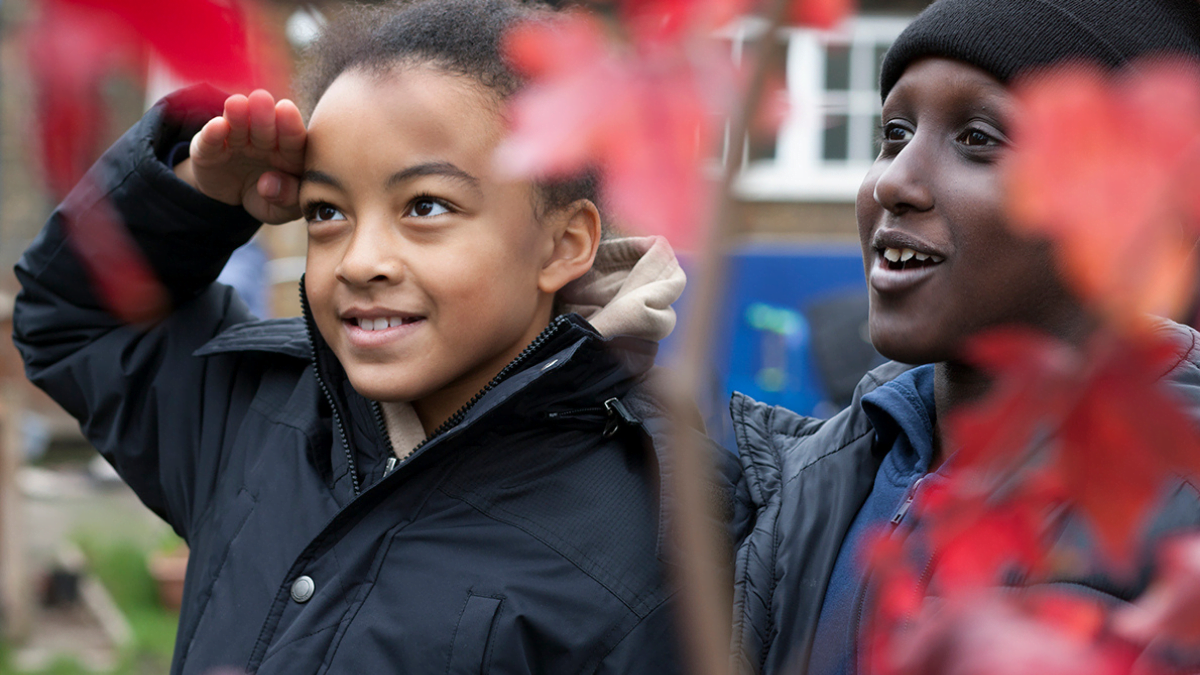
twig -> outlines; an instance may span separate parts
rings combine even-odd
[[[711,362],[712,339],[718,311],[724,300],[728,244],[737,227],[738,207],[732,190],[741,171],[748,129],[756,115],[766,86],[768,67],[782,45],[777,35],[792,0],[769,0],[768,21],[740,110],[730,123],[730,145],[712,224],[706,232],[693,278],[695,286],[688,305],[680,360],[668,398],[675,426],[674,443],[675,496],[674,537],[680,553],[678,575],[688,661],[691,672],[701,675],[728,675],[731,671],[730,657],[732,592],[727,574],[729,557],[728,547],[713,528],[704,488],[711,470],[700,438],[689,432],[685,421]]]

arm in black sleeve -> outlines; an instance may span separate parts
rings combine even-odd
[[[231,252],[252,236],[260,225],[242,209],[211,200],[178,179],[164,161],[172,146],[191,137],[207,120],[221,113],[224,96],[211,87],[194,87],[165,98],[103,155],[50,217],[48,223],[17,264],[15,272],[22,286],[14,311],[14,340],[24,359],[27,375],[79,420],[85,434],[148,505],[184,534],[196,501],[196,455],[203,435],[217,433],[222,412],[211,391],[229,386],[233,375],[213,371],[204,359],[193,357],[191,352],[226,327],[253,318],[230,288],[213,283]],[[151,327],[126,325],[106,312],[92,288],[85,268],[64,237],[64,225],[86,229],[106,212],[115,212],[169,294],[174,308],[170,315]]]

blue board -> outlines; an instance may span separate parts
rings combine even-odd
[[[811,306],[829,298],[850,295],[867,295],[860,248],[852,245],[755,244],[738,249],[729,260],[729,284],[714,341],[715,358],[711,375],[712,391],[697,393],[701,407],[711,424],[727,416],[728,397],[735,389],[763,402],[781,405],[800,413],[825,417],[837,410],[829,402],[812,354],[812,329],[808,312]],[[659,362],[670,366],[681,336],[678,332],[663,343]],[[690,299],[687,291],[678,305],[681,332]],[[693,266],[683,260],[689,275],[689,287],[694,287]]]

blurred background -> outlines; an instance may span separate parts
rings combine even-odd
[[[37,13],[37,0],[0,0],[0,673],[166,673],[169,667],[186,548],[160,520],[143,508],[81,437],[75,422],[26,381],[10,336],[12,299],[18,289],[11,270],[54,206],[42,183],[31,133],[36,105],[21,32]],[[712,434],[733,450],[724,420],[731,391],[825,418],[845,406],[861,374],[881,361],[866,336],[866,291],[854,215],[854,194],[876,151],[879,122],[878,66],[885,50],[926,0],[860,0],[858,14],[832,31],[789,29],[776,74],[785,85],[790,109],[779,130],[753,137],[740,183],[740,224],[709,390],[698,394]],[[298,315],[297,283],[303,270],[306,232],[300,223],[266,228],[232,259],[221,279],[236,286],[255,312],[264,318]],[[139,118],[149,104],[184,83],[151,54],[139,74],[115,72],[101,84],[106,129],[93,151],[96,156]],[[262,1],[264,27],[298,54],[339,2]],[[764,27],[747,19],[714,36],[738,62]],[[674,342],[664,342],[662,361],[669,365]],[[679,311],[687,313],[686,294]]]

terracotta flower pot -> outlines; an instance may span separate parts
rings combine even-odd
[[[173,611],[179,611],[182,602],[184,582],[186,572],[189,550],[185,545],[169,551],[158,551],[151,554],[147,562],[149,573],[156,583],[159,600],[164,607]]]

